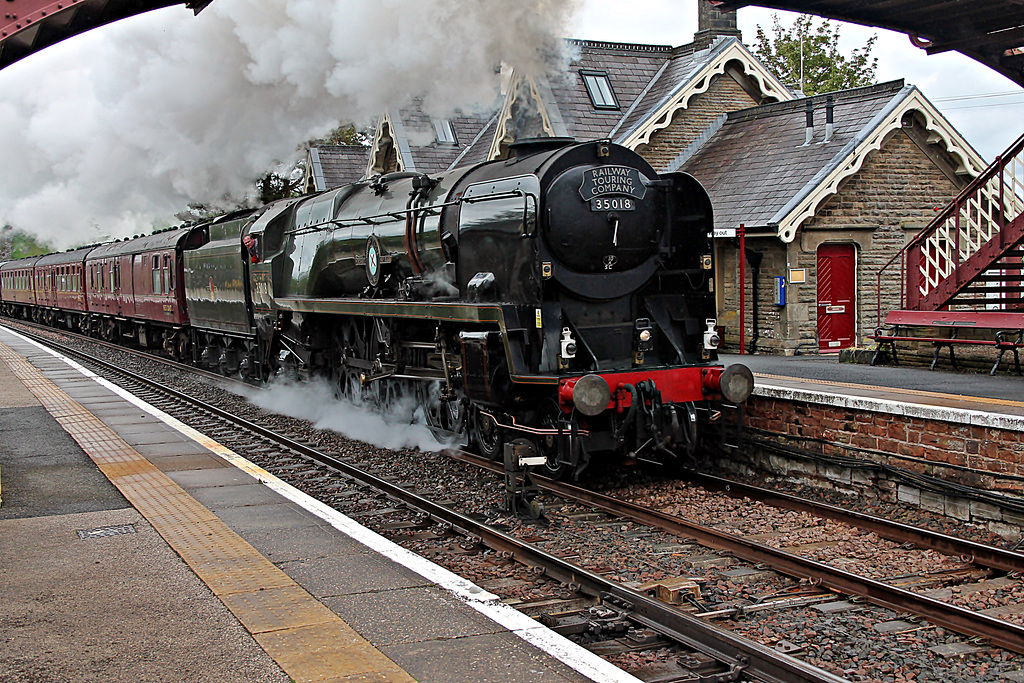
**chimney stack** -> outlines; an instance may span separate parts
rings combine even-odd
[[[830,141],[834,132],[834,97],[830,93],[826,98],[826,121],[824,142],[826,143]]]
[[[707,0],[698,0],[698,30],[694,37],[694,50],[700,50],[709,48],[719,36],[734,36],[741,39],[741,33],[738,28],[736,10],[722,12],[717,9]]]

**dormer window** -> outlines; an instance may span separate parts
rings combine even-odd
[[[449,119],[432,120],[437,143],[441,145],[456,145],[457,143],[453,127]]]
[[[580,73],[584,81],[586,88],[595,109],[619,109],[619,105],[613,90],[609,79],[607,73],[598,71],[581,71]]]

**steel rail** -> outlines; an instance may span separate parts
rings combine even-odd
[[[667,604],[614,582],[448,508],[406,490],[401,487],[309,446],[131,371],[46,339],[35,337],[38,341],[138,383],[217,416],[237,426],[244,432],[257,434],[385,493],[391,499],[403,502],[471,537],[476,536],[489,547],[507,554],[525,565],[543,568],[545,575],[630,611],[637,621],[667,637],[714,658],[735,671],[768,683],[849,683],[844,679],[676,609]]]
[[[71,336],[108,349],[137,355],[147,360],[179,370],[186,368],[193,374],[227,384],[235,384],[248,387],[257,387],[262,384],[246,381],[232,375],[226,375],[201,368],[184,364],[171,358],[150,353],[142,349],[128,347],[70,330],[51,327],[37,323],[20,319],[3,318],[0,325],[16,331],[22,334],[31,334],[22,329],[17,329],[19,326],[40,332],[48,332]],[[41,337],[35,338],[42,343],[52,344],[56,343]]]
[[[1024,572],[1024,554],[1017,552],[952,536],[939,532],[894,521],[863,513],[804,499],[794,495],[774,491],[697,472],[687,471],[686,476],[691,482],[713,490],[718,490],[734,497],[748,497],[780,508],[809,513],[873,532],[882,537],[901,543],[913,543],[916,547],[935,551],[950,556],[958,556],[967,563],[1007,572]]]
[[[700,544],[726,551],[748,562],[765,564],[782,573],[847,594],[861,597],[876,605],[898,612],[910,612],[926,619],[932,623],[971,637],[981,637],[993,644],[1018,653],[1024,653],[1024,627],[969,610],[872,579],[858,575],[775,548],[657,511],[564,483],[539,478],[538,485],[542,490],[587,504],[615,515],[629,518],[660,529],[676,536],[695,539]],[[459,455],[463,459],[480,464],[475,456]],[[496,465],[489,464],[489,469],[500,470]]]

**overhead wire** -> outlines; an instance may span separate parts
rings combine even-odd
[[[1024,95],[1024,91],[1020,90],[1016,90],[1014,91],[1007,91],[995,93],[986,93],[935,98],[933,102],[943,102],[964,100],[981,99],[999,97]]]
[[[937,104],[953,102],[969,102],[980,100],[1014,97],[1024,97],[1024,91],[1010,91],[972,94],[935,98],[931,100]],[[942,111],[951,111],[984,108],[995,108],[1016,107],[1024,105],[1024,98],[1023,100],[972,104],[965,104],[958,106],[942,106]]]

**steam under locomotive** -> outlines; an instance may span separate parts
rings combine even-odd
[[[712,206],[699,182],[682,173],[658,174],[636,153],[611,143],[545,139],[513,144],[510,158],[434,174],[394,173],[179,230],[172,244],[171,283],[160,283],[177,317],[161,322],[86,310],[75,314],[76,325],[89,331],[108,330],[226,373],[264,379],[273,374],[328,377],[349,398],[390,408],[410,402],[423,407],[428,425],[437,435],[470,441],[483,454],[496,460],[513,451],[522,463],[541,464],[549,474],[580,473],[599,452],[631,459],[666,459],[692,454],[702,433],[719,416],[723,404],[740,405],[754,388],[750,372],[742,365],[718,366],[713,283]],[[80,250],[85,308],[89,309],[90,251]],[[24,315],[27,307],[11,305],[4,279],[4,312]]]

